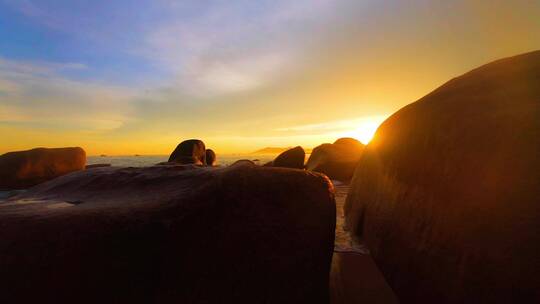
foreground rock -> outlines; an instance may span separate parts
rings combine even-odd
[[[296,147],[283,152],[277,156],[274,160],[264,165],[266,166],[275,167],[291,168],[298,169],[303,169],[305,160],[305,152],[303,148],[299,146]]]
[[[364,146],[362,143],[355,139],[349,138],[342,138],[331,144],[323,144],[314,148],[306,165],[306,169],[326,174],[329,178],[342,181],[349,181],[352,177],[362,154]]]
[[[368,146],[354,177],[345,208],[348,223],[353,232],[367,244],[377,264],[396,293],[404,303],[540,303],[540,157],[540,52],[534,52],[488,64],[449,82],[420,100],[403,108],[382,124],[374,140]]]
[[[200,140],[194,139],[186,140],[180,143],[172,153],[169,158],[168,162],[173,162],[181,164],[185,164],[206,165],[206,150],[204,142]]]
[[[13,189],[24,189],[55,178],[68,173],[84,169],[86,162],[86,153],[82,148],[76,147],[71,148],[39,148],[23,151],[10,152],[0,156],[0,190]]]
[[[1,303],[100,303],[105,302],[128,303],[327,303],[330,265],[334,241],[335,207],[331,184],[324,176],[302,171],[277,168],[264,168],[246,162],[222,169],[184,165],[137,168],[97,168],[62,177],[39,186],[11,201],[0,204],[0,269]]]
[[[87,169],[90,169],[105,167],[109,167],[112,165],[110,164],[103,163],[99,164],[95,164],[87,165],[86,164],[85,169],[89,170]]]

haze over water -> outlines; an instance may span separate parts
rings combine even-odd
[[[146,155],[136,156],[130,155],[132,156],[87,156],[87,165],[98,164],[111,164],[112,166],[129,167],[141,167],[154,165],[158,163],[165,162],[169,159],[169,155]],[[254,161],[261,165],[274,159],[278,154],[256,154],[252,153],[250,154],[228,154],[218,155],[218,165],[227,166],[239,160],[245,159]]]

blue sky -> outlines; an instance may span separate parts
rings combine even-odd
[[[352,135],[380,121],[404,105],[424,95],[447,80],[491,60],[540,48],[540,1],[408,1],[338,0],[186,1],[156,0],[152,1],[0,0],[0,131],[6,139],[0,143],[0,152],[42,146],[81,145],[92,154],[145,153],[166,153],[184,138],[198,137],[226,152],[252,150],[265,146],[302,144],[309,147],[342,135]]]
[[[66,1],[1,0],[0,5],[0,26],[2,56],[17,60],[31,60],[69,64],[76,63],[87,67],[73,72],[70,68],[59,72],[73,79],[91,79],[121,84],[136,84],[169,76],[181,69],[191,57],[202,57],[214,47],[224,53],[249,48],[267,48],[261,36],[283,35],[285,26],[293,26],[285,30],[293,30],[295,19],[302,20],[294,15],[295,4],[287,4],[287,1],[229,1]],[[298,1],[300,9],[320,6],[329,1]]]
[[[75,72],[69,69],[59,71],[68,77],[76,79],[92,79],[122,84],[130,84],[139,80],[143,82],[145,77],[152,78],[166,72],[142,54],[140,39],[149,33],[150,28],[165,22],[164,18],[173,18],[165,5],[159,10],[153,5],[154,1],[132,1],[70,1],[15,1],[0,1],[0,34],[3,38],[0,44],[3,56],[18,60],[28,60],[61,63],[78,63],[84,65],[85,69],[79,69]]]

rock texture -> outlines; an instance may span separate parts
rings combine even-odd
[[[314,148],[306,165],[306,169],[326,174],[329,178],[342,181],[349,181],[352,177],[362,154],[364,147],[362,143],[355,139],[349,138],[342,138],[331,144],[323,144]]]
[[[24,189],[55,178],[68,173],[84,169],[86,162],[86,153],[82,148],[76,147],[68,148],[39,148],[23,151],[9,152],[0,156],[0,190],[4,189]]]
[[[191,140],[186,140],[180,143],[172,153],[169,158],[168,162],[173,162],[181,164],[185,164],[206,165],[206,150],[204,142],[200,140],[194,139],[189,139]]]
[[[105,302],[124,303],[327,303],[330,265],[334,241],[335,205],[332,185],[324,176],[304,171],[279,168],[265,168],[245,162],[222,169],[184,165],[173,165],[142,168],[97,168],[72,174],[41,185],[0,205],[0,287],[0,303],[101,303]]]
[[[283,152],[276,157],[273,161],[264,165],[266,166],[281,167],[288,168],[303,169],[305,160],[305,152],[303,148],[299,146],[293,148]]]
[[[349,228],[366,243],[383,274],[403,303],[540,303],[540,153],[540,51],[490,63],[452,80],[420,100],[401,109],[382,124],[374,140],[368,145],[355,174],[345,208]]]

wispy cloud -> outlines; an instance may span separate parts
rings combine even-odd
[[[88,67],[82,63],[74,63],[70,62],[64,63],[53,62],[37,61],[10,60],[0,57],[0,73],[5,77],[11,75],[40,75],[42,76],[53,75],[56,73],[67,70],[74,70],[85,69]]]
[[[63,128],[72,127],[87,130],[108,130],[116,128],[129,119],[130,105],[129,101],[133,98],[134,93],[125,88],[76,81],[68,79],[59,74],[62,70],[87,68],[86,66],[76,63],[33,62],[0,58],[0,117],[0,123],[30,123]]]
[[[327,12],[326,8],[331,5],[331,1],[320,0],[316,1],[273,1],[271,6],[265,2],[257,2],[221,3],[197,12],[196,17],[185,20],[172,20],[159,25],[147,34],[146,43],[139,51],[152,60],[156,60],[176,75],[176,85],[184,92],[188,91],[197,95],[207,95],[224,94],[256,89],[270,84],[288,71],[293,69],[300,60],[296,43],[299,32],[303,30],[297,26],[300,18],[304,22],[316,22],[319,17]],[[311,12],[306,16],[305,11]]]
[[[390,115],[386,114],[382,115],[369,116],[356,119],[348,119],[329,121],[313,124],[309,124],[278,128],[274,130],[280,132],[289,136],[304,136],[313,135],[321,137],[331,138],[348,137],[356,138],[367,144],[376,131],[379,126]]]
[[[113,145],[123,149],[130,143],[151,142],[150,149],[159,143],[169,148],[185,137],[207,138],[225,147],[241,141],[243,148],[282,143],[287,145],[304,144],[311,146],[343,136],[355,136],[367,128],[374,129],[383,118],[371,116],[392,112],[427,93],[451,77],[490,60],[540,48],[539,39],[530,39],[540,34],[539,2],[518,0],[512,2],[480,0],[476,1],[304,0],[208,0],[72,1],[0,0],[0,18],[8,27],[0,29],[2,36],[0,55],[0,128],[9,124],[14,132],[27,128],[28,140],[20,140],[21,146],[30,147],[38,137],[48,142],[48,132],[32,133],[35,128],[59,133],[72,132],[73,141],[89,142],[88,134],[102,134],[101,148]]]
[[[277,128],[274,130],[279,131],[289,132],[293,131],[304,132],[304,131],[308,132],[313,131],[317,132],[324,131],[333,131],[350,130],[352,126],[357,127],[360,125],[367,123],[376,122],[380,123],[386,119],[389,115],[373,115],[375,116],[370,116],[353,119],[348,119],[328,121],[319,123],[299,125],[287,127]]]

